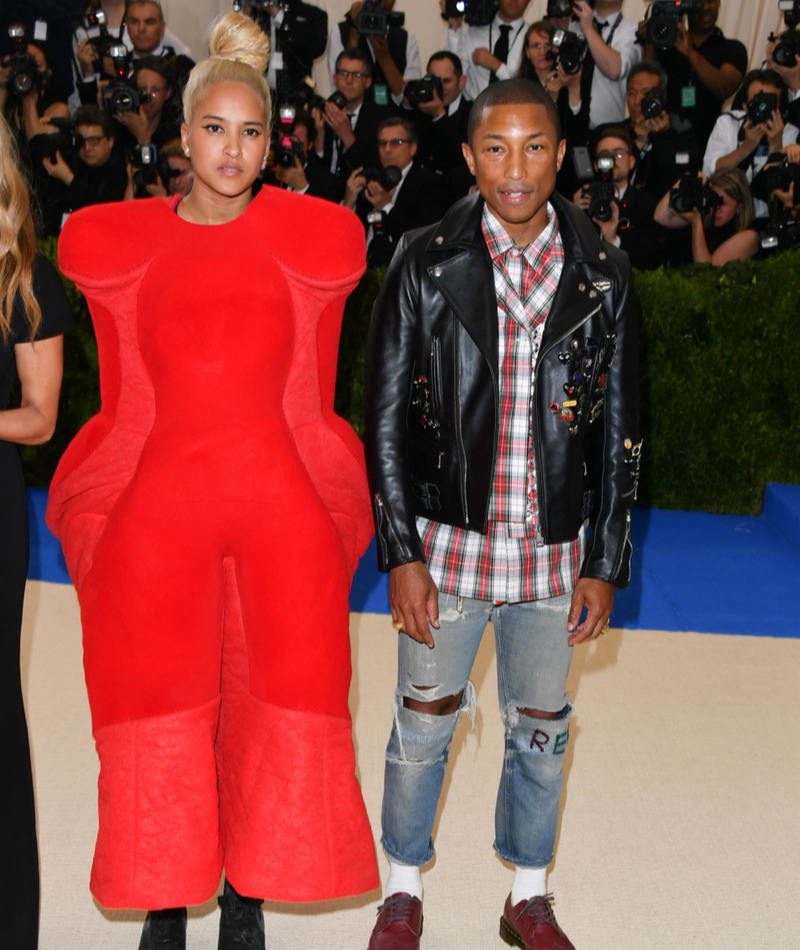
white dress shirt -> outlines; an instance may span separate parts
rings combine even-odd
[[[636,44],[638,25],[635,21],[622,16],[616,30],[612,29],[620,14],[610,14],[607,19],[596,17],[599,23],[608,23],[601,35],[605,42],[621,56],[621,70],[619,79],[610,81],[595,64],[592,82],[589,121],[591,130],[605,123],[623,121],[625,114],[627,86],[627,78],[632,66],[641,60],[643,51],[641,46]],[[571,29],[582,35],[580,24],[572,24]],[[611,42],[607,43],[612,30]]]
[[[474,50],[483,47],[493,53],[494,47],[501,35],[500,26],[510,25],[509,42],[509,50],[507,60],[496,72],[497,80],[512,79],[519,71],[524,49],[524,39],[528,25],[522,17],[507,24],[496,15],[490,24],[483,26],[476,26],[463,23],[458,30],[448,29],[446,49],[458,55],[467,78],[464,93],[472,102],[488,86],[492,71],[473,63],[472,57]]]

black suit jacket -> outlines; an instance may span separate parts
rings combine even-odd
[[[327,12],[313,5],[296,0],[285,12],[281,26],[277,32],[279,49],[283,58],[283,69],[288,75],[290,87],[296,85],[312,73],[314,60],[323,55],[327,45],[328,25]],[[256,20],[269,37],[271,29],[271,17],[266,11],[258,12]]]
[[[667,264],[670,245],[670,231],[654,221],[654,214],[657,202],[653,197],[642,190],[629,185],[620,204],[620,222],[618,231],[621,247],[628,255],[633,267],[642,270],[653,269]]]
[[[414,161],[410,168],[391,211],[386,214],[380,229],[376,229],[368,250],[369,263],[373,266],[383,266],[390,262],[397,245],[405,232],[434,223],[441,217],[446,209],[443,193],[438,176]],[[375,209],[361,193],[356,205],[356,212],[366,229],[370,228],[366,217]]]
[[[384,118],[390,117],[393,113],[388,107],[376,105],[372,100],[365,98],[353,127],[356,140],[349,148],[340,153],[337,171],[338,176],[346,180],[352,171],[359,167],[376,167],[379,163],[377,140],[377,130],[380,123]],[[324,150],[322,160],[325,167],[330,169],[333,154],[334,134],[326,125]]]

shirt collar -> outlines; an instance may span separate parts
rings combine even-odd
[[[484,203],[482,218],[482,225],[487,238],[487,245],[493,262],[517,246],[506,230],[489,209],[488,205]],[[548,251],[554,244],[558,235],[558,220],[553,206],[548,201],[547,206],[548,223],[538,236],[521,250],[525,258],[531,266],[535,266],[541,256]]]

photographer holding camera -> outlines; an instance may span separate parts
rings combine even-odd
[[[751,225],[754,219],[753,203],[747,180],[740,168],[729,167],[717,170],[709,177],[699,173],[694,181],[690,181],[691,173],[676,182],[674,188],[663,196],[656,209],[655,220],[664,227],[680,231],[681,239],[685,234],[686,240],[678,240],[675,244],[670,262],[674,265],[689,263],[710,263],[718,267],[732,260],[746,261],[757,252],[759,245],[758,233]]]
[[[344,183],[328,170],[313,150],[316,128],[315,120],[306,110],[297,110],[285,129],[280,128],[284,121],[275,124],[276,139],[274,153],[274,183],[288,190],[339,203],[344,195]]]
[[[355,46],[339,53],[334,74],[334,84],[337,92],[344,96],[344,106],[341,107],[329,99],[325,104],[322,116],[325,125],[323,141],[316,140],[316,153],[328,169],[344,181],[355,168],[378,163],[378,156],[375,143],[378,124],[391,113],[388,107],[379,105],[367,95],[372,83],[371,71],[372,67],[369,55]]]
[[[645,60],[634,66],[628,78],[627,103],[629,118],[628,129],[633,145],[636,164],[631,175],[631,183],[645,191],[657,201],[669,188],[680,172],[674,159],[678,152],[700,153],[701,149],[691,125],[680,117],[668,110],[667,75],[659,62]]]
[[[368,259],[371,266],[383,266],[390,262],[399,241],[406,231],[425,226],[439,219],[446,209],[438,177],[414,161],[417,150],[417,137],[413,123],[408,119],[391,117],[381,122],[377,134],[380,168],[357,168],[348,178],[343,205],[356,212],[366,229]]]
[[[285,100],[296,85],[312,74],[314,61],[325,53],[328,34],[328,14],[318,7],[300,0],[256,0],[256,2],[242,2],[240,11],[255,20],[270,39],[270,53],[267,74],[268,85],[276,92],[278,102]]]
[[[463,156],[462,145],[467,139],[467,126],[471,103],[463,93],[466,81],[459,56],[443,49],[433,54],[427,63],[427,75],[422,80],[413,80],[406,88],[406,102],[414,109],[413,120],[419,139],[418,154],[423,164],[444,179],[450,203],[468,192],[473,180]]]
[[[73,38],[75,77],[75,91],[70,98],[70,105],[73,110],[80,104],[91,104],[97,101],[98,83],[104,78],[103,59],[111,45],[122,43],[128,50],[132,62],[145,57],[155,56],[169,62],[174,72],[173,88],[182,89],[194,63],[189,54],[189,48],[168,30],[161,5],[157,0],[129,0],[120,20],[119,5],[103,0],[102,6],[96,4],[94,10],[90,9],[76,27]]]
[[[798,107],[792,105],[800,96],[800,33],[793,27],[780,35],[770,34],[766,49],[766,67],[775,71],[783,80],[787,88],[787,97],[793,114]]]
[[[595,144],[595,169],[599,173],[595,181],[578,189],[573,198],[575,204],[587,212],[606,241],[628,253],[633,267],[642,270],[659,267],[667,262],[668,236],[653,219],[657,201],[630,183],[630,177],[636,163],[631,141],[626,129],[612,127],[599,134]],[[601,162],[605,167],[605,172],[600,168]]]
[[[466,65],[466,79],[465,91],[468,99],[473,100],[492,82],[511,78],[517,75],[524,52],[524,39],[527,24],[523,18],[530,0],[499,0],[494,14],[495,5],[491,2],[473,3],[475,10],[468,9],[466,16],[454,15],[453,5],[447,0],[440,0],[440,8],[448,23],[448,29],[446,49],[458,55],[462,63]]]
[[[753,70],[747,74],[734,102],[734,109],[720,115],[715,124],[707,145],[703,162],[703,171],[707,175],[724,168],[741,168],[750,183],[766,164],[770,154],[781,151],[782,146],[796,143],[800,129],[793,124],[784,122],[783,113],[786,94],[783,79],[773,70]],[[762,200],[756,198],[755,211],[758,218],[766,217],[767,207]]]
[[[174,71],[168,61],[156,56],[151,56],[135,60],[130,82],[139,96],[139,107],[113,113],[113,118],[126,128],[118,134],[119,146],[126,152],[137,145],[150,143],[161,146],[179,135],[180,124],[166,108],[172,96],[175,78]],[[113,104],[108,99],[105,106],[109,112],[113,110]],[[100,92],[107,92],[110,86]]]
[[[49,176],[64,185],[57,193],[58,212],[63,223],[65,215],[88,205],[123,200],[127,180],[125,164],[119,152],[114,151],[115,138],[113,122],[107,114],[96,106],[84,106],[77,111],[74,118],[76,158],[69,163],[62,155],[61,149],[57,149],[52,158],[45,157],[42,162],[43,168]]]
[[[27,41],[24,29],[20,26],[12,26],[9,30],[13,43],[13,51],[0,62],[0,110],[17,136],[19,144],[23,145],[39,134],[57,131],[46,122],[50,117],[69,117],[69,109],[56,81],[51,61],[43,48],[37,44]]]
[[[408,81],[421,78],[419,51],[416,38],[403,28],[404,14],[394,12],[395,0],[355,0],[345,18],[332,29],[328,42],[328,64],[332,82],[334,84],[338,58],[345,49],[357,48],[370,60],[372,83],[366,98],[374,100],[377,105],[388,106],[391,99],[397,107],[402,104],[404,88]]]
[[[704,0],[702,12],[689,13],[686,26],[679,17],[677,23],[677,38],[673,46],[662,48],[645,45],[645,59],[659,61],[668,75],[667,93],[673,108],[680,116],[690,122],[703,149],[725,102],[735,91],[741,83],[747,68],[748,56],[746,47],[738,40],[728,39],[716,25],[720,8],[720,0]],[[652,3],[651,16],[657,15],[659,7],[671,8],[673,4],[656,1]],[[646,20],[639,27],[644,34]]]
[[[637,45],[638,24],[622,14],[623,0],[575,0],[573,7],[578,29],[585,38],[588,45],[588,51],[583,73],[592,81],[590,87],[589,126],[592,130],[604,124],[621,122],[624,117],[627,76],[632,68],[641,58],[641,47]]]

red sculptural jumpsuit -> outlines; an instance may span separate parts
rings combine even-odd
[[[61,462],[51,489],[48,522],[61,539],[81,604],[86,678],[100,763],[98,837],[91,889],[104,906],[154,909],[202,902],[215,893],[222,867],[239,893],[278,900],[313,901],[366,892],[378,884],[372,835],[357,782],[347,699],[351,673],[347,598],[353,571],[372,531],[360,442],[332,409],[339,330],[344,302],[364,268],[364,237],[357,219],[335,205],[265,187],[240,217],[221,226],[194,225],[176,216],[176,198],[94,206],[72,215],[59,241],[60,267],[87,296],[98,338],[102,409],[77,435]]]

